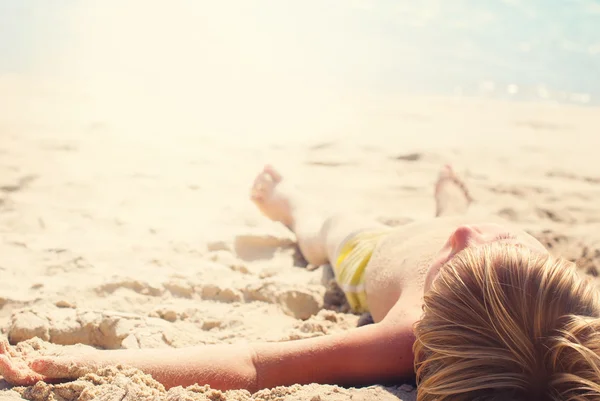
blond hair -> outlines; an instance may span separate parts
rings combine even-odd
[[[431,289],[425,294],[422,319],[415,325],[415,367],[418,385],[418,401],[447,400],[600,400],[600,305],[597,292],[593,285],[579,276],[571,262],[507,244],[494,243],[463,250],[443,266]]]

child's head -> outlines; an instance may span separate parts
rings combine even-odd
[[[442,269],[424,298],[424,315],[416,325],[415,365],[419,387],[418,400],[577,400],[600,399],[600,301],[593,285],[579,276],[572,263],[523,248],[497,242],[477,247],[470,247],[455,255]]]

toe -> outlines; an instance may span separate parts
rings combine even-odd
[[[265,165],[264,169],[263,171],[271,177],[275,183],[279,182],[282,178],[281,174],[271,165]]]
[[[262,202],[264,199],[264,193],[254,188],[251,191],[250,195],[250,199],[255,202]]]
[[[266,190],[266,183],[263,182],[260,178],[257,178],[250,192],[250,196],[253,201],[263,201],[265,196]]]
[[[273,170],[273,172],[267,170],[265,166],[265,170],[258,175],[255,180],[252,187],[250,193],[250,199],[256,202],[260,202],[264,201],[268,194],[274,187],[277,183],[277,178],[281,179],[281,177],[278,173]]]
[[[449,164],[445,164],[441,169],[439,173],[439,178],[442,179],[443,179],[455,176],[454,175],[454,171],[451,165]]]

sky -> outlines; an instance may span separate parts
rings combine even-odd
[[[138,0],[0,0],[0,71],[35,71],[39,74],[57,73],[67,76],[89,76],[105,75],[123,67],[126,75],[132,70],[156,74],[165,70],[161,63],[167,60],[210,72],[211,67],[220,70],[234,64],[247,69],[248,76],[261,70],[271,75],[275,72],[310,79],[320,77],[333,85],[356,86],[401,86],[417,78],[415,72],[424,71],[424,78],[431,80],[442,63],[447,76],[454,69],[477,68],[479,74],[487,69],[493,75],[499,74],[499,69],[515,69],[520,75],[529,76],[529,71],[514,66],[524,64],[523,55],[535,51],[542,57],[546,67],[552,62],[569,65],[563,53],[600,53],[600,0],[455,0],[451,2],[428,0],[417,2],[406,0],[223,0],[218,2],[203,0],[142,1]],[[402,80],[402,73],[411,73],[411,77]],[[107,68],[109,59],[115,68]],[[158,65],[153,57],[162,59]]]
[[[209,126],[226,125],[235,113],[237,119],[255,127],[288,119],[307,119],[306,126],[315,118],[345,118],[353,109],[341,105],[351,97],[416,91],[447,94],[476,89],[485,81],[501,92],[511,85],[600,95],[600,81],[595,78],[600,68],[600,0],[408,0],[169,0],[0,0],[0,75],[13,74],[60,83],[88,96],[96,113],[138,119],[148,115],[184,125],[201,119]]]
[[[42,0],[0,0],[0,72],[6,72],[16,73],[31,72],[36,65],[36,57],[46,46],[51,51],[58,51],[68,41],[69,33],[68,11],[73,9],[77,0],[57,0],[50,2]]]
[[[359,17],[364,10],[359,2],[349,3],[310,0],[299,2],[282,0],[214,1],[176,0],[172,1],[112,0],[94,1],[72,0],[0,0],[0,50],[3,62],[0,71],[61,81],[93,97],[96,113],[140,120],[149,115],[185,125],[201,118],[207,126],[226,125],[233,114],[253,127],[275,125],[291,118],[320,118],[334,109],[343,91],[369,86],[380,64],[378,59],[383,54]]]

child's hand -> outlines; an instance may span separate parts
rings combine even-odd
[[[32,385],[39,381],[48,381],[49,378],[33,370],[30,366],[31,362],[39,355],[31,355],[17,351],[14,347],[11,347],[7,340],[3,338],[0,341],[0,373],[6,381],[14,385]]]
[[[0,373],[6,381],[14,385],[32,385],[39,381],[53,383],[67,379],[75,379],[93,371],[97,367],[92,356],[95,350],[89,347],[76,346],[60,347],[60,354],[54,353],[50,355],[48,351],[40,351],[26,347],[11,346],[6,339],[0,337]]]

